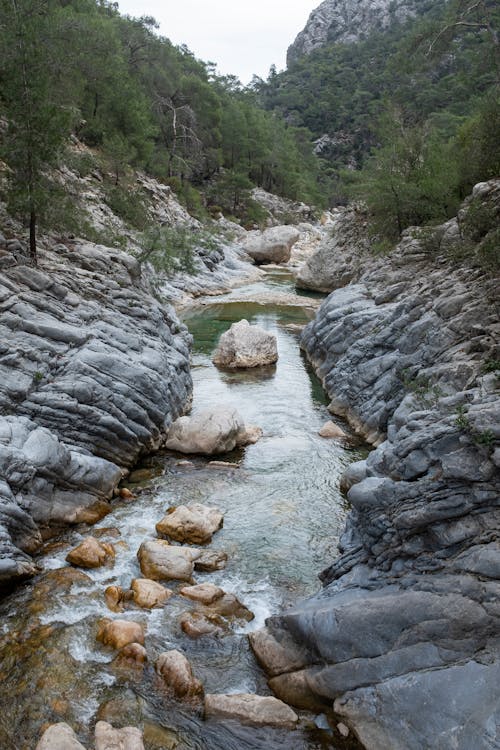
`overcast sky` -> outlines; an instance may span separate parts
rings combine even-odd
[[[160,24],[160,33],[177,45],[186,44],[198,59],[217,63],[220,74],[236,74],[244,84],[248,84],[254,73],[265,78],[271,65],[275,64],[279,70],[285,68],[286,50],[299,31],[303,29],[310,12],[319,5],[321,0],[233,0],[119,0],[119,6],[122,13],[138,17],[145,15],[153,15]]]

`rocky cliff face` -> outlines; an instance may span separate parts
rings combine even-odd
[[[89,243],[58,244],[42,248],[38,269],[25,265],[22,244],[18,241],[7,242],[1,236],[0,240],[0,585],[32,574],[37,570],[30,556],[39,548],[44,533],[55,526],[99,519],[109,507],[107,502],[126,468],[132,466],[142,453],[158,448],[170,423],[184,411],[192,393],[189,369],[189,336],[170,307],[162,305],[149,293],[136,260],[125,253]]]
[[[498,377],[500,364],[497,282],[477,269],[451,266],[444,248],[461,246],[470,201],[455,220],[438,229],[439,247],[429,252],[429,237],[409,231],[392,256],[376,259],[365,256],[353,282],[331,294],[304,333],[303,345],[332,399],[331,412],[345,417],[377,447],[366,460],[352,465],[342,479],[352,508],[340,548],[341,556],[320,575],[325,585],[320,594],[267,622],[267,631],[254,638],[254,650],[269,671],[274,692],[298,705],[329,703],[370,750],[420,750],[429,747],[491,750],[498,743],[500,662],[499,658],[500,494],[500,398]],[[500,211],[500,182],[492,181],[475,187],[474,197],[492,217]],[[345,265],[337,237],[335,259],[340,275]]]
[[[361,40],[371,32],[383,30],[387,28],[396,21],[402,21],[409,16],[414,15],[419,4],[419,0],[325,0],[310,15],[304,30],[298,34],[293,44],[289,47],[287,55],[287,65],[291,65],[303,56],[309,54],[315,49],[322,46],[327,42],[350,43]]]

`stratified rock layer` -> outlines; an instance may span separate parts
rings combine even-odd
[[[267,634],[253,638],[253,649],[272,677],[270,684],[280,697],[296,694],[300,706],[326,699],[370,750],[420,750],[425,747],[489,750],[498,742],[500,666],[499,654],[500,492],[500,400],[498,387],[499,335],[497,282],[477,268],[453,267],[445,253],[452,240],[460,244],[467,233],[469,200],[455,220],[435,231],[436,247],[416,238],[417,231],[409,231],[389,258],[366,257],[357,282],[330,294],[315,319],[304,331],[302,343],[332,399],[331,411],[342,416],[378,447],[367,458],[348,469],[343,481],[352,508],[340,547],[341,555],[321,576],[325,587],[319,594],[267,622]],[[491,216],[500,214],[500,182],[492,181],[474,189],[474,199],[482,201]]]
[[[5,253],[0,260],[0,532],[0,585],[36,572],[29,555],[41,545],[40,528],[96,520],[109,508],[107,503],[125,468],[133,465],[141,454],[159,447],[171,423],[185,410],[192,388],[189,370],[189,335],[179,323],[172,308],[161,305],[148,292],[136,260],[122,252],[86,243],[41,250],[39,268],[21,265],[12,253]]]

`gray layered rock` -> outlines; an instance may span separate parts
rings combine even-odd
[[[364,256],[369,250],[369,244],[366,234],[367,220],[366,213],[360,208],[348,207],[335,209],[332,213],[332,221],[314,253],[309,257],[299,270],[296,279],[296,286],[300,289],[312,290],[326,293],[345,286],[361,275],[363,268]]]
[[[322,46],[327,42],[350,43],[359,41],[372,31],[385,29],[395,22],[400,22],[414,14],[419,4],[419,0],[324,0],[310,15],[304,30],[298,34],[294,42],[289,48],[287,54],[287,65],[291,65],[303,56],[309,54],[315,49]]]
[[[343,481],[352,510],[340,546],[340,555],[321,575],[325,587],[319,593],[267,622],[267,632],[252,640],[255,653],[270,675],[272,689],[285,700],[294,695],[298,705],[328,702],[370,750],[410,750],[439,746],[440,750],[491,750],[498,742],[499,710],[500,632],[499,609],[500,537],[500,403],[498,380],[500,326],[495,298],[498,283],[476,267],[453,267],[442,251],[452,235],[459,241],[466,228],[468,201],[456,221],[439,228],[440,247],[432,251],[416,231],[408,232],[389,258],[366,257],[357,281],[332,293],[323,304],[315,320],[304,331],[302,343],[332,399],[331,411],[344,417],[377,447],[367,458],[348,469]],[[500,210],[500,181],[492,181],[475,190],[475,196]]]
[[[142,454],[158,448],[171,424],[186,409],[192,386],[189,371],[189,336],[170,307],[162,305],[149,293],[136,260],[124,253],[88,243],[58,246],[41,251],[38,269],[18,264],[13,256],[0,273],[0,584],[35,573],[30,556],[41,544],[41,531],[69,523],[96,520],[110,508],[107,502],[127,468],[132,466]]]

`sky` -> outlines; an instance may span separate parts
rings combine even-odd
[[[304,27],[310,12],[318,6],[322,0],[223,0],[118,0],[121,13],[136,16],[154,16],[160,25],[160,33],[177,45],[186,44],[198,59],[217,63],[219,74],[233,74],[239,77],[243,84],[248,84],[254,74],[266,79],[271,64],[275,64],[279,70],[286,67],[286,49]]]

